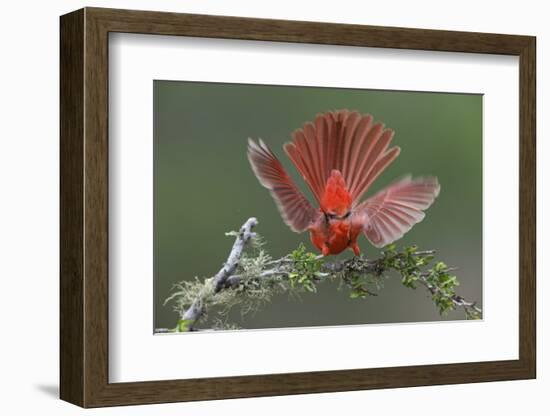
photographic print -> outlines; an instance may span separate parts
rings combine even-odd
[[[60,399],[84,407],[96,407],[529,379],[536,377],[536,38],[531,36],[358,25],[85,7],[60,17]],[[232,359],[213,360],[222,345]],[[363,354],[334,353],[358,345]]]
[[[482,95],[416,91],[403,91],[155,80],[154,87],[154,203],[155,333],[166,333],[377,324],[393,324],[482,318]]]

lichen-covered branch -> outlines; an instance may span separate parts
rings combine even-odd
[[[251,230],[258,224],[256,218],[251,217],[243,224],[238,233],[227,233],[235,236],[235,240],[227,260],[219,271],[211,278],[206,280],[202,289],[195,298],[187,310],[182,311],[181,318],[178,324],[178,330],[182,331],[192,329],[194,323],[200,318],[204,311],[206,297],[214,295],[226,286],[226,280],[235,273],[246,245],[251,239],[255,237],[255,233]]]
[[[351,298],[365,298],[376,295],[391,270],[399,273],[403,286],[416,289],[419,285],[427,289],[440,314],[445,314],[452,310],[462,308],[468,319],[480,319],[482,311],[475,302],[467,301],[455,292],[459,282],[452,273],[455,269],[449,267],[442,262],[433,262],[435,250],[421,251],[414,246],[397,251],[395,245],[386,246],[379,259],[370,259],[360,256],[338,261],[330,261],[325,257],[307,251],[304,245],[282,258],[274,259],[265,251],[263,240],[251,230],[257,223],[256,218],[249,218],[238,232],[227,233],[236,238],[225,265],[213,277],[202,280],[198,278],[192,281],[183,281],[176,285],[175,290],[164,303],[172,302],[181,317],[175,329],[157,329],[157,332],[184,332],[196,330],[197,324],[201,319],[205,322],[210,308],[218,309],[212,325],[213,329],[225,329],[235,327],[227,322],[228,313],[234,307],[239,306],[242,315],[258,310],[276,294],[285,293],[298,296],[302,293],[315,293],[319,284],[326,280],[336,280],[349,289]]]

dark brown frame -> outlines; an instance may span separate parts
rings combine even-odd
[[[536,220],[535,195],[535,83],[536,41],[534,37],[524,36],[291,21],[92,8],[86,8],[61,16],[60,56],[61,74],[60,107],[61,158],[60,327],[60,395],[63,400],[85,407],[90,407],[325,392],[536,378],[535,276]],[[118,32],[307,43],[512,55],[520,56],[520,140],[518,144],[520,155],[520,175],[519,360],[280,374],[126,383],[108,383],[108,39],[108,32]]]

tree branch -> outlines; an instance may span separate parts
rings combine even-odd
[[[246,244],[256,235],[252,230],[257,224],[256,218],[252,217],[247,220],[242,226],[236,236],[234,244],[226,261],[222,267],[209,283],[214,294],[218,292],[225,287],[226,281],[235,271],[240,260]],[[185,321],[188,330],[192,329],[194,323],[199,319],[203,312],[204,306],[201,296],[198,296],[192,304],[181,316],[181,321]]]
[[[180,312],[180,319],[175,329],[157,329],[156,333],[194,331],[197,322],[206,314],[207,306],[222,305],[225,315],[233,305],[241,305],[243,310],[256,310],[275,293],[288,292],[316,292],[316,285],[327,279],[338,279],[350,288],[350,298],[365,298],[376,294],[370,289],[374,284],[378,290],[382,285],[381,279],[391,270],[397,271],[401,276],[403,285],[413,289],[419,284],[427,289],[441,314],[463,307],[468,319],[480,319],[482,311],[475,302],[470,302],[455,293],[459,281],[450,273],[456,269],[447,267],[444,263],[438,262],[428,270],[436,250],[419,251],[414,245],[398,253],[393,245],[385,247],[381,257],[376,259],[367,259],[362,256],[328,263],[325,257],[308,252],[303,245],[289,254],[279,259],[272,259],[261,247],[257,252],[255,257],[247,254],[246,249],[250,242],[258,242],[259,238],[252,230],[257,224],[256,218],[249,218],[237,232],[226,233],[235,236],[235,241],[224,265],[212,278],[191,282],[185,281],[175,286],[179,289],[164,302],[176,300],[176,307]]]

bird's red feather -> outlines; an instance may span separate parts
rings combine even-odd
[[[342,110],[319,114],[313,123],[309,122],[292,134],[293,140],[284,145],[284,150],[311,190],[320,207],[316,210],[290,178],[279,161],[263,141],[249,141],[248,156],[251,165],[261,184],[269,189],[285,222],[293,231],[300,232],[310,230],[312,243],[325,255],[337,254],[349,247],[358,255],[357,237],[363,232],[375,247],[381,247],[401,237],[415,224],[424,218],[423,211],[431,205],[439,192],[438,178],[403,179],[361,203],[360,199],[376,179],[399,155],[399,146],[389,147],[393,136],[393,130],[384,128],[382,123],[373,123],[373,116],[360,114],[354,111]]]

